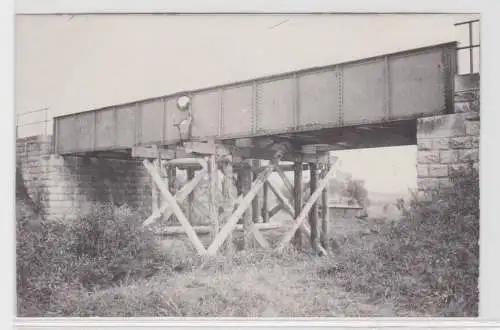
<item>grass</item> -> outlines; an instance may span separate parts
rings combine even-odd
[[[408,206],[401,218],[336,219],[332,224],[329,256],[320,258],[290,249],[280,253],[256,249],[240,251],[231,256],[207,258],[196,257],[192,245],[184,238],[169,238],[161,242],[149,232],[140,229],[137,215],[126,209],[111,209],[101,205],[72,223],[41,221],[22,200],[18,201],[17,244],[18,316],[215,316],[266,317],[333,316],[477,316],[478,230],[479,223],[478,202],[478,177],[472,174],[457,180],[453,192],[442,192],[433,203],[424,205],[417,200],[408,200]],[[273,242],[281,237],[279,232],[268,231],[264,234]],[[241,244],[241,236],[235,235],[236,246]]]
[[[69,295],[72,299],[60,302],[64,308],[61,312],[69,316],[113,316],[117,317],[142,316],[262,317],[339,316],[382,316],[392,312],[390,305],[375,305],[361,302],[365,297],[355,293],[349,293],[336,286],[332,286],[329,280],[317,275],[318,261],[301,254],[289,253],[274,256],[268,252],[254,251],[240,253],[231,260],[216,258],[201,263],[191,269],[175,273],[162,273],[148,280],[140,280],[130,284],[115,287],[89,294],[78,292]]]

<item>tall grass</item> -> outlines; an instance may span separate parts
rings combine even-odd
[[[152,233],[141,228],[138,217],[126,207],[116,208],[109,205],[95,205],[92,212],[70,222],[63,219],[51,221],[40,221],[25,202],[18,200],[17,207],[17,224],[16,228],[17,240],[16,252],[17,256],[17,271],[18,315],[23,316],[46,316],[51,313],[60,315],[54,307],[65,305],[60,301],[67,299],[72,291],[90,292],[114,286],[137,278],[147,278],[169,266],[165,254],[159,250],[156,240]]]
[[[402,313],[412,312],[417,315],[464,316],[478,316],[479,226],[479,175],[475,169],[469,168],[452,174],[453,189],[439,192],[431,203],[423,203],[414,198],[408,202],[409,206],[403,220],[375,225],[371,236],[361,236],[356,234],[349,238],[338,253],[335,264],[318,270],[322,275],[332,278],[348,291],[362,292],[370,296],[371,302],[376,303],[391,301],[400,306]]]

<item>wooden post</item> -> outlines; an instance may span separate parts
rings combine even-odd
[[[176,177],[177,173],[176,172],[176,166],[173,164],[169,164],[167,168],[168,182],[168,187],[171,194],[175,194],[176,193],[175,189]]]
[[[159,208],[159,196],[158,189],[155,183],[153,178],[151,178],[152,207],[152,213],[158,212]],[[153,165],[156,170],[159,171],[160,167],[158,159],[153,160]]]
[[[263,187],[263,198],[262,211],[262,215],[263,223],[268,223],[269,221],[268,199],[268,195],[269,187],[267,183],[268,182],[266,182]]]
[[[239,204],[221,229],[219,233],[207,250],[210,255],[214,255],[227,238],[234,229],[238,221],[250,206],[253,199],[261,189],[264,183],[269,177],[275,165],[265,167],[267,168],[259,174],[253,183],[249,192],[244,196]],[[253,234],[262,247],[269,247],[269,244],[255,226],[250,222],[247,227],[249,231]],[[286,243],[288,243],[291,238],[286,237]],[[292,235],[292,237],[296,230],[294,226]]]
[[[321,224],[320,243],[326,251],[328,248],[328,231],[329,211],[329,207],[328,203],[329,199],[329,188],[328,183],[326,187],[322,193],[322,215]],[[325,179],[324,178],[328,170],[328,164],[323,164],[323,170],[321,175],[321,179]]]
[[[195,177],[192,181],[189,182],[181,189],[175,194],[175,198],[178,203],[182,203],[199,183],[203,178],[205,174],[205,169],[202,169]],[[143,222],[143,226],[147,226],[157,220],[158,218],[163,217],[163,219],[168,219],[174,213],[172,209],[165,200],[164,203],[161,207],[158,212],[152,214]]]
[[[222,181],[222,205],[223,211],[221,217],[223,223],[225,224],[231,216],[233,212],[237,196],[237,192],[236,187],[234,183],[233,176],[233,166],[232,161],[229,156],[221,161],[221,170],[224,175]],[[225,245],[226,254],[231,255],[233,252],[233,246],[232,233],[229,233]]]
[[[318,235],[318,213],[317,202],[314,202],[311,207],[309,214],[309,223],[311,230],[310,239],[311,247],[315,250],[317,245]],[[314,192],[317,188],[317,163],[309,163],[310,177],[310,191]]]
[[[216,156],[212,154],[209,158],[208,167],[210,180],[209,181],[209,214],[211,222],[214,228],[214,233],[213,238],[215,238],[219,231],[219,222],[217,201],[218,179],[218,170],[216,162]]]
[[[187,209],[186,211],[188,220],[192,223],[193,223],[194,212],[193,211],[194,194],[194,190],[189,193],[187,203]],[[186,169],[187,180],[188,182],[195,178],[195,170],[191,168]]]
[[[260,223],[262,220],[261,215],[260,198],[262,194],[260,193],[259,192],[252,202],[252,222],[255,223]],[[260,167],[260,163],[261,163],[259,159],[253,159],[251,163],[253,169],[259,169]],[[252,181],[253,181],[253,177],[256,177],[256,173],[255,175],[252,170]]]
[[[175,195],[175,190],[176,174],[177,176],[176,170],[176,166],[172,164],[168,164],[166,167],[168,186],[169,192],[173,195]],[[171,218],[175,219],[175,214],[173,214],[169,217],[164,217],[164,220],[168,222]]]
[[[296,232],[303,224],[312,206],[321,195],[327,184],[337,169],[336,167],[332,166],[328,171],[324,178],[319,183],[317,188],[311,195],[309,199],[305,204],[298,216],[295,220],[295,223],[291,230],[285,234],[285,235],[278,245],[277,250],[281,250],[293,239],[296,234]],[[327,251],[320,251],[325,255]],[[321,250],[323,250],[321,246],[317,246]]]
[[[176,199],[172,196],[157,170],[147,159],[142,162],[152,177],[155,183],[163,197],[172,209],[173,209],[174,213],[181,224],[184,228],[188,236],[200,255],[204,255],[208,252],[200,241],[188,220],[185,216],[180,208],[177,203]]]
[[[244,244],[243,248],[245,249],[254,247],[254,239],[249,227],[253,221],[252,210],[253,207],[247,209],[242,216],[244,232],[243,231],[244,239]],[[242,193],[244,195],[248,194],[252,186],[252,179],[251,164],[246,161],[241,165],[243,165],[239,173],[240,180]],[[251,202],[253,203],[254,198]]]
[[[296,161],[294,165],[294,212],[294,217],[297,218],[301,212],[302,206],[302,182],[303,170],[301,161]],[[296,231],[292,243],[295,247],[300,249],[302,246],[302,242],[301,231]]]

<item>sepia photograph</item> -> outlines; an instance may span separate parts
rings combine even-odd
[[[309,14],[174,14],[156,13],[98,13],[17,14],[14,18],[16,151],[15,185],[16,275],[16,309],[18,317],[251,317],[256,318],[301,317],[477,317],[479,300],[479,188],[481,15],[477,13]]]

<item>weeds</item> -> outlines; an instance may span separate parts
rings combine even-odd
[[[345,269],[339,270],[331,270],[329,274],[345,289],[368,294],[372,302],[380,302],[392,300],[404,310],[410,310],[420,315],[463,316],[477,316],[478,311],[479,201],[479,175],[473,168],[453,174],[453,190],[441,191],[432,203],[422,203],[415,199],[410,201],[410,205],[403,219],[397,222],[389,222],[377,228],[373,235],[364,238],[357,233],[342,246],[336,262],[342,264]],[[329,273],[324,268],[322,274]]]
[[[473,168],[453,174],[454,189],[440,192],[431,204],[421,203],[415,196],[406,204],[404,218],[398,221],[371,220],[362,222],[364,230],[348,231],[343,239],[335,238],[339,246],[326,258],[314,258],[290,249],[282,253],[258,251],[241,251],[231,257],[202,258],[185,256],[190,250],[185,246],[161,251],[153,234],[142,229],[138,221],[143,218],[125,207],[117,208],[107,205],[96,205],[90,214],[84,215],[73,221],[41,221],[21,199],[17,202],[17,270],[18,314],[22,316],[344,316],[417,316],[477,316],[478,294],[479,176]]]
[[[156,240],[152,233],[141,228],[137,217],[125,207],[117,209],[107,205],[96,205],[90,214],[82,216],[74,221],[33,221],[34,213],[30,212],[26,204],[18,201],[17,242],[17,272],[18,314],[25,316],[41,316],[59,302],[68,291],[74,290],[86,292],[107,288],[141,278],[147,278],[168,267],[168,261],[163,252],[159,251]]]

